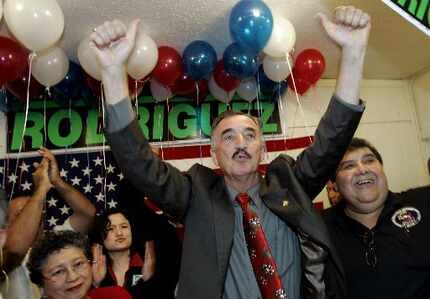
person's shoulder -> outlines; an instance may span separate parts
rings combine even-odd
[[[398,196],[403,204],[424,204],[430,206],[430,187],[428,184],[427,186],[423,186],[406,190],[399,193],[395,193],[395,196]]]

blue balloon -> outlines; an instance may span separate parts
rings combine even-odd
[[[198,40],[190,43],[185,49],[182,56],[184,68],[184,72],[188,75],[195,80],[199,80],[205,77],[211,73],[214,69],[217,62],[217,56],[216,52],[212,46],[208,43],[202,40]]]
[[[249,77],[254,76],[258,69],[258,59],[253,51],[242,47],[238,43],[233,43],[225,49],[223,56],[224,69],[229,73],[239,79],[243,79]]]
[[[74,100],[79,98],[80,96],[82,86],[85,85],[84,81],[84,77],[82,68],[77,64],[71,61],[70,60],[69,68],[68,72],[63,80],[59,83],[53,87],[54,93],[67,99]]]
[[[265,94],[271,94],[276,86],[276,82],[273,81],[268,78],[265,73],[262,65],[261,64],[255,76],[257,83],[257,85],[259,88],[260,93]]]
[[[233,39],[242,46],[252,49],[256,53],[260,52],[267,43],[271,35],[273,27],[273,16],[268,6],[262,0],[242,0],[235,5],[232,10],[229,21],[230,32]]]
[[[271,98],[273,102],[278,102],[279,99],[282,98],[282,97],[287,90],[288,88],[287,82],[286,81],[282,81],[280,82],[275,84],[275,85],[272,92],[272,98]]]

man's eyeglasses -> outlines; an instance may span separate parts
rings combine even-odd
[[[375,269],[378,261],[377,259],[375,243],[374,236],[374,232],[372,231],[366,231],[362,236],[362,241],[364,245],[365,249],[365,260],[367,265],[372,268]]]
[[[62,283],[66,281],[67,277],[67,276],[70,270],[80,275],[84,275],[90,265],[90,261],[86,259],[79,259],[74,262],[69,266],[71,267],[60,267],[45,275],[44,274],[44,278],[53,282],[54,283]],[[69,271],[68,270],[67,268],[69,268]]]

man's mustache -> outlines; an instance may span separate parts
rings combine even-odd
[[[243,154],[249,159],[251,158],[251,156],[246,150],[242,149],[238,149],[233,155],[232,158],[235,159],[238,155],[242,153]]]

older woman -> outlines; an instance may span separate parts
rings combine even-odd
[[[90,291],[93,279],[91,261],[90,263],[91,255],[89,243],[86,237],[78,233],[70,231],[65,231],[61,232],[48,232],[36,243],[31,252],[27,266],[29,270],[31,280],[42,288],[45,295],[48,299],[90,299],[103,298],[106,290],[100,289],[94,289]],[[120,288],[116,288],[107,290],[111,296],[110,298],[131,298],[126,291]]]

